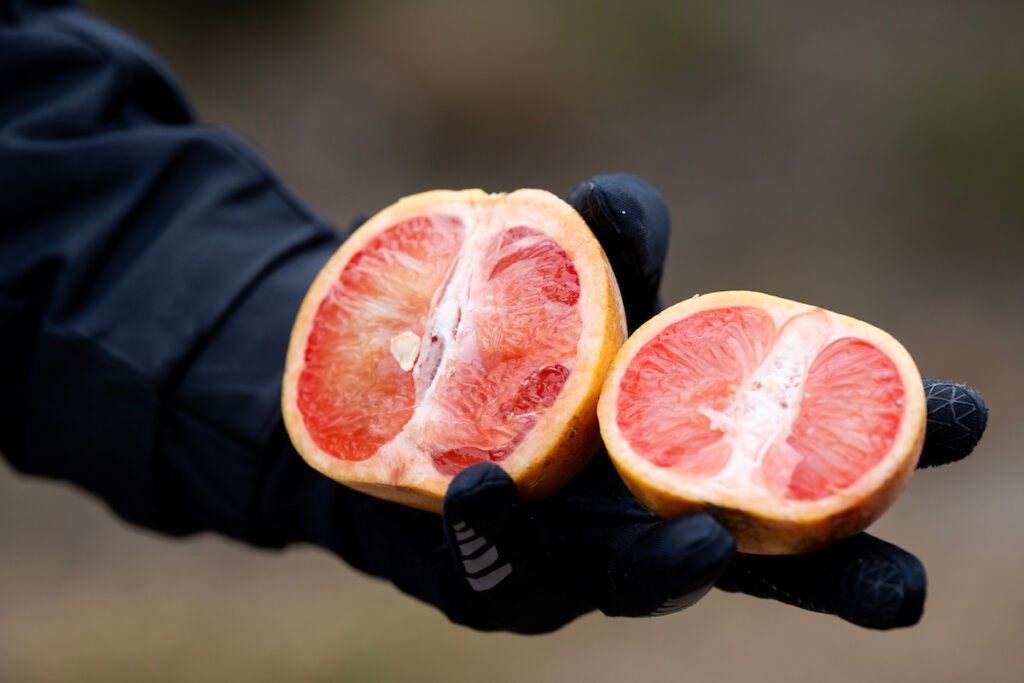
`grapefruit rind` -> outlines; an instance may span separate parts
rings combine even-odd
[[[308,432],[298,407],[297,386],[303,369],[306,346],[320,304],[351,259],[383,231],[407,219],[428,214],[453,216],[469,227],[481,223],[482,217],[495,223],[478,235],[471,228],[468,240],[479,239],[508,227],[525,224],[547,234],[569,255],[580,281],[579,309],[582,326],[573,367],[557,398],[511,453],[500,464],[516,482],[527,501],[543,499],[565,485],[583,467],[600,447],[600,435],[595,413],[601,386],[610,361],[625,339],[625,317],[621,297],[606,255],[582,218],[568,204],[549,192],[533,189],[491,194],[475,189],[458,191],[436,190],[405,197],[371,217],[349,237],[325,265],[307,291],[291,333],[282,386],[282,411],[287,431],[296,450],[309,465],[329,477],[352,488],[377,497],[439,513],[451,476],[440,473],[422,453],[405,456],[399,472],[374,457],[364,461],[343,460],[323,451]]]
[[[904,389],[904,403],[900,425],[888,453],[853,484],[817,501],[783,500],[766,492],[715,490],[704,480],[681,477],[655,464],[635,452],[620,429],[616,418],[620,383],[634,355],[670,324],[702,311],[735,306],[751,306],[768,312],[778,322],[797,314],[819,308],[757,292],[727,291],[695,296],[663,311],[639,328],[618,351],[606,378],[598,407],[601,434],[612,461],[627,486],[641,502],[662,518],[669,519],[700,512],[710,513],[734,535],[740,552],[763,554],[793,554],[814,551],[859,532],[876,520],[904,489],[915,467],[923,445],[926,422],[926,407],[922,381],[911,356],[902,345],[885,331],[854,318],[826,311],[833,325],[851,336],[868,341],[894,362]]]

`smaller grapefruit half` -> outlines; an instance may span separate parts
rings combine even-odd
[[[754,292],[732,291],[697,296],[664,310],[635,332],[616,355],[603,388],[598,410],[603,439],[618,471],[634,494],[660,517],[672,518],[697,512],[713,514],[734,536],[741,553],[788,554],[812,551],[859,532],[880,516],[903,490],[914,469],[924,441],[926,410],[922,381],[909,353],[886,332],[855,319],[808,305]]]
[[[295,448],[310,465],[335,480],[374,496],[438,512],[451,478],[462,469],[482,461],[496,462],[512,476],[528,501],[543,498],[567,483],[597,450],[600,440],[596,415],[596,401],[611,358],[626,337],[621,298],[605,254],[581,217],[567,203],[542,190],[521,190],[508,194],[438,190],[407,197],[375,214],[346,241],[323,268],[306,295],[293,328],[283,380],[282,403],[285,423]]]

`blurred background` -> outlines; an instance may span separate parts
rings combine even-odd
[[[700,292],[734,288],[761,290],[853,315],[890,331],[908,347],[925,375],[971,383],[992,408],[989,429],[973,458],[946,469],[918,472],[902,499],[871,531],[916,553],[928,567],[930,592],[923,621],[912,629],[880,634],[771,602],[715,592],[690,610],[658,620],[613,620],[592,614],[544,638],[478,634],[449,624],[441,614],[313,549],[261,553],[212,536],[172,541],[121,524],[99,503],[59,484],[23,478],[0,466],[0,681],[237,680],[424,681],[806,680],[1017,681],[1024,666],[1024,595],[1019,588],[1024,557],[1024,462],[1018,455],[1024,394],[1024,93],[1024,3],[1016,1],[709,2],[560,0],[314,1],[93,0],[85,5],[148,42],[175,70],[202,120],[236,129],[254,140],[293,191],[340,226],[412,192],[442,187],[505,190],[532,185],[563,194],[591,174],[626,170],[642,175],[661,189],[671,208],[675,229],[662,294],[668,304]]]

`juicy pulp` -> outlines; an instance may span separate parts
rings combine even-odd
[[[577,305],[580,294],[579,278],[568,253],[543,233],[527,225],[502,226],[470,225],[452,216],[433,214],[407,219],[383,231],[350,258],[316,312],[304,353],[304,366],[297,383],[298,411],[314,443],[327,454],[350,462],[382,457],[395,478],[408,463],[409,454],[428,460],[442,474],[452,474],[475,462],[503,459],[520,443],[558,396],[573,367],[582,324]]]
[[[656,465],[686,477],[703,480],[708,488],[746,496],[771,495],[799,501],[817,501],[855,483],[888,453],[899,429],[903,411],[903,385],[895,364],[874,345],[851,336],[820,308],[775,316],[758,307],[737,305],[701,311],[668,325],[636,352],[622,376],[617,401],[617,424],[632,451]]]

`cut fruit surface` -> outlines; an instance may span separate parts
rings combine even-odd
[[[378,496],[437,511],[451,477],[466,466],[485,461],[498,462],[514,477],[528,499],[544,497],[568,481],[597,449],[596,401],[610,358],[624,339],[625,324],[620,297],[605,255],[578,213],[555,196],[537,189],[490,195],[478,190],[429,192],[405,198],[368,220],[333,256],[310,288],[293,328],[281,397],[286,425],[296,449],[310,464],[338,481]]]
[[[911,475],[924,441],[925,403],[922,382],[909,353],[888,334],[866,323],[818,308],[754,292],[721,292],[692,298],[662,312],[639,329],[616,355],[598,405],[602,436],[619,473],[640,500],[662,517],[673,517],[700,511],[711,512],[733,533],[742,552],[789,553],[810,551],[864,529],[890,505]]]

